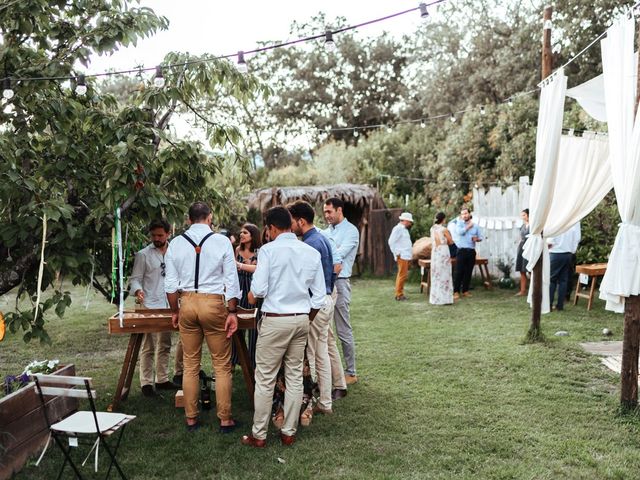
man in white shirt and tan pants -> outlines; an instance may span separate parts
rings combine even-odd
[[[284,404],[284,421],[280,434],[282,444],[288,446],[295,442],[303,391],[303,363],[310,322],[324,305],[326,291],[320,252],[298,240],[291,231],[292,219],[287,209],[283,207],[274,207],[267,212],[265,223],[272,241],[260,249],[256,270],[253,276],[249,299],[253,304],[256,298],[264,298],[262,309],[263,315],[259,331],[256,349],[256,360],[253,428],[251,434],[242,437],[241,444],[261,448],[265,446],[276,377],[282,363],[284,363],[286,390]]]
[[[408,274],[409,266],[412,259],[412,244],[409,231],[413,224],[413,218],[411,213],[403,212],[399,217],[399,222],[393,229],[389,238],[388,243],[394,258],[397,263],[397,274],[395,286],[395,300],[400,301],[408,300],[404,293],[404,287]]]
[[[231,432],[235,425],[231,409],[232,376],[231,369],[231,337],[237,329],[237,300],[240,296],[239,283],[233,248],[226,236],[212,233],[211,226],[212,215],[210,209],[204,202],[196,202],[189,208],[189,220],[191,227],[183,234],[174,238],[170,243],[165,259],[166,266],[165,289],[172,314],[173,326],[179,327],[183,348],[183,384],[187,430],[192,431],[199,429],[198,413],[199,375],[201,364],[202,342],[206,340],[211,356],[216,379],[216,406],[222,434]]]

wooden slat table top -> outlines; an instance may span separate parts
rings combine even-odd
[[[605,274],[607,267],[607,263],[597,263],[593,264],[588,264],[576,265],[576,273],[589,275],[590,276],[601,276]]]

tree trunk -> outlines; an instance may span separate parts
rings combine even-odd
[[[623,352],[621,370],[621,407],[631,409],[636,407],[638,403],[638,367],[640,340],[640,296],[631,296],[626,298],[625,304],[624,325]]]
[[[16,260],[13,266],[8,268],[0,273],[0,295],[6,294],[21,283],[24,275],[28,270],[35,266],[37,258],[35,253],[31,253]]]

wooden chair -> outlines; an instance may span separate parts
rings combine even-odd
[[[97,412],[95,406],[96,391],[91,389],[91,378],[70,376],[35,374],[34,378],[36,389],[42,403],[45,419],[50,431],[50,435],[46,445],[35,466],[43,459],[52,438],[62,451],[65,458],[57,478],[60,479],[68,462],[79,480],[83,478],[78,468],[71,458],[70,452],[72,447],[77,447],[79,439],[91,439],[92,446],[82,465],[84,466],[95,449],[94,469],[96,473],[98,469],[98,453],[100,444],[110,457],[110,464],[105,478],[109,477],[111,470],[114,465],[122,480],[126,478],[116,459],[116,456],[125,427],[135,416],[118,413],[102,412]],[[88,399],[91,411],[79,411],[54,424],[50,423],[44,396],[61,396]],[[114,450],[108,445],[106,438],[119,431]]]

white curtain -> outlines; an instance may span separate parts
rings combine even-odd
[[[553,237],[564,233],[594,209],[603,199],[613,186],[608,155],[609,150],[607,137],[593,134],[586,134],[582,137],[562,136],[558,157],[557,173],[551,209],[544,226],[544,237]]]
[[[606,309],[623,313],[625,296],[640,295],[640,115],[634,115],[636,90],[636,74],[634,52],[635,20],[625,15],[614,23],[607,32],[606,38],[601,42],[605,91],[609,136],[610,163],[619,212],[622,220],[609,258],[607,270],[600,288],[600,298],[607,301]]]
[[[592,117],[599,121],[603,122],[607,122],[606,108],[604,92],[604,80],[602,74],[582,84],[567,90],[567,96],[576,99],[582,108]]]
[[[541,92],[536,143],[536,158],[535,171],[529,204],[530,212],[530,234],[524,246],[523,256],[528,260],[527,268],[530,272],[542,255],[543,264],[549,265],[549,252],[542,237],[542,233],[551,209],[557,173],[557,164],[562,128],[567,79],[562,68],[553,74],[550,81],[543,84]],[[543,290],[542,313],[549,313],[549,269],[545,268],[543,275]],[[530,289],[528,302],[532,303],[532,289]]]

